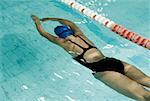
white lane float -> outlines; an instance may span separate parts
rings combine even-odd
[[[93,19],[111,30],[117,34],[137,44],[146,48],[150,50],[150,39],[147,39],[139,35],[134,32],[130,31],[124,27],[118,24],[117,24],[113,21],[112,21],[109,19],[105,17],[104,17],[100,14],[99,14],[96,12],[82,5],[74,0],[62,0],[60,1],[75,9],[87,16]]]

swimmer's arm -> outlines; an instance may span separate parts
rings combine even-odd
[[[50,20],[54,21],[58,21],[62,24],[69,26],[70,26],[70,27],[75,33],[75,35],[78,35],[83,37],[87,40],[93,45],[95,44],[91,42],[82,32],[79,27],[75,26],[77,25],[72,22],[68,20],[60,18],[42,18],[44,19],[39,19],[44,22]]]
[[[70,26],[70,28],[76,33],[73,35],[78,35],[83,37],[87,40],[93,44],[82,32],[79,27],[75,26],[77,25],[72,22],[68,20],[60,18],[44,18],[39,20],[44,21],[46,21],[50,20],[54,21],[58,21],[62,24],[69,26]]]
[[[64,41],[64,39],[59,38],[52,35],[47,32],[42,28],[39,18],[33,15],[31,16],[33,20],[35,23],[36,27],[38,31],[42,36],[46,38],[50,41],[56,44],[61,45]]]
[[[74,23],[68,20],[60,18],[42,18],[44,19],[39,19],[44,22],[50,20],[54,21],[58,21],[62,24],[69,26],[75,33],[75,35],[83,35],[83,34],[79,27],[76,27],[78,26]]]

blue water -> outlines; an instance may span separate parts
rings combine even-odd
[[[52,0],[43,1],[39,0],[34,1],[24,0],[19,1],[15,0],[0,0],[0,58],[0,101],[134,101],[118,93],[105,85],[101,82],[95,79],[92,75],[90,70],[79,64],[72,59],[63,49],[58,46],[53,44],[42,37],[38,33],[33,22],[30,17],[31,14],[34,14],[41,18],[44,17],[60,17],[68,19],[74,21],[82,30],[86,34],[89,39],[93,41],[98,48],[107,56],[112,56],[127,62],[136,66],[148,75],[150,75],[150,51],[118,36],[101,25],[94,21],[84,16],[78,12],[68,7],[62,3],[58,1]],[[121,24],[145,37],[150,38],[150,29],[149,25],[150,21],[150,4],[149,0],[139,0],[138,2],[135,0],[125,0],[127,1],[119,0],[105,0],[107,1],[99,0],[100,1],[95,0],[90,4],[88,0],[82,0],[81,3],[95,10],[118,23]],[[53,34],[53,29],[58,23],[54,22],[44,23],[43,25],[46,30]]]

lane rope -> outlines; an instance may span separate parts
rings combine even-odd
[[[126,28],[118,24],[117,24],[113,21],[112,21],[109,19],[105,17],[104,17],[100,14],[99,14],[96,12],[90,9],[85,6],[82,5],[74,0],[62,0],[60,1],[64,3],[69,6],[70,6],[70,7],[75,9],[87,16],[93,19],[103,25],[122,37],[127,39],[141,46],[150,50],[150,39],[147,39],[134,32],[130,31]]]

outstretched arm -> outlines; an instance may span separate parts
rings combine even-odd
[[[33,20],[35,23],[36,27],[38,31],[42,36],[46,38],[50,41],[56,44],[61,45],[64,41],[64,39],[59,38],[52,35],[47,32],[42,28],[39,18],[34,15],[31,16]]]
[[[76,27],[78,26],[74,23],[68,20],[60,18],[42,18],[44,19],[39,19],[44,22],[49,20],[61,22],[59,23],[69,26],[75,33],[75,35],[79,34],[77,35],[83,35],[83,34],[79,27]]]
[[[69,26],[70,26],[70,28],[74,31],[74,35],[78,35],[89,41],[90,43],[94,45],[82,32],[79,27],[78,27],[72,22],[68,20],[60,18],[42,18],[44,19],[39,19],[44,22],[50,20],[54,21],[58,21],[62,24]]]

